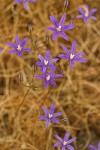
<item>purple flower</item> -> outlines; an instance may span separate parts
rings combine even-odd
[[[27,37],[22,40],[22,42],[20,42],[20,40],[18,36],[17,34],[16,37],[16,44],[12,43],[13,42],[9,42],[6,44],[14,49],[10,51],[9,54],[16,53],[17,53],[20,58],[22,56],[22,52],[26,52],[24,51],[29,52],[32,50],[29,48],[24,48],[25,45],[28,40],[28,38]]]
[[[70,53],[67,48],[64,46],[61,47],[64,49],[64,50],[66,54],[61,54],[57,57],[62,58],[64,58],[69,60],[70,62],[70,66],[72,69],[74,65],[74,61],[76,61],[86,63],[86,59],[81,57],[83,54],[84,56],[84,52],[80,52],[76,54],[75,55],[76,49],[76,41],[73,41],[71,51]]]
[[[46,71],[47,67],[53,68],[55,66],[50,63],[55,62],[59,60],[60,59],[56,58],[50,60],[50,53],[49,49],[46,53],[45,58],[44,58],[40,55],[38,55],[38,56],[41,61],[42,62],[37,62],[36,65],[40,66],[40,67],[44,73]]]
[[[39,75],[35,75],[35,77],[40,79],[43,80],[44,80],[44,85],[46,89],[50,83],[51,84],[55,86],[56,86],[56,83],[53,81],[57,78],[62,77],[64,76],[61,74],[53,74],[56,68],[57,67],[53,67],[50,72],[51,73],[45,72],[44,71],[43,76]]]
[[[39,119],[42,120],[46,120],[47,121],[46,124],[46,129],[48,127],[51,121],[57,124],[59,124],[60,123],[58,119],[55,118],[63,114],[61,113],[63,112],[54,113],[55,107],[55,106],[53,103],[50,109],[50,112],[48,112],[48,111],[43,105],[42,107],[43,111],[44,109],[45,115],[40,116]]]
[[[52,35],[52,40],[54,40],[58,37],[59,33],[64,39],[68,40],[68,38],[66,34],[65,33],[66,30],[69,30],[74,28],[74,25],[73,24],[63,25],[65,21],[66,17],[66,14],[64,14],[61,19],[59,23],[58,22],[54,16],[50,16],[50,18],[52,22],[54,25],[54,27],[47,27],[46,30],[50,30],[54,32],[53,37]]]
[[[36,2],[36,0],[16,0],[15,3],[16,4],[21,3],[21,1],[24,5],[25,10],[26,10],[27,12],[28,8],[27,2]]]
[[[92,149],[90,150],[97,150],[95,146],[91,145],[87,146]],[[100,150],[100,141],[98,145],[98,150]]]
[[[2,51],[1,47],[0,49],[0,53]]]
[[[66,150],[67,148],[71,150],[74,150],[74,147],[69,144],[76,140],[76,137],[72,138],[73,139],[68,140],[70,133],[71,132],[66,132],[65,137],[64,135],[64,140],[57,135],[54,136],[59,140],[59,142],[54,144],[54,148],[55,147],[61,146],[62,148],[62,150]]]
[[[87,24],[88,23],[88,19],[90,19],[97,20],[95,19],[97,18],[92,15],[98,10],[96,8],[92,9],[89,13],[89,9],[88,5],[84,5],[86,6],[83,6],[83,8],[79,7],[78,9],[81,14],[82,15],[79,15],[75,18],[83,18],[84,19],[84,23]]]

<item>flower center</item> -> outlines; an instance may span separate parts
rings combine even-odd
[[[88,11],[86,12],[85,13],[85,17],[88,17],[89,13]]]
[[[46,81],[49,81],[50,80],[50,76],[49,74],[46,78]]]
[[[48,118],[49,116],[49,119],[51,119],[53,115],[49,114]]]
[[[83,10],[84,8],[85,13],[85,17],[88,17],[89,13],[89,11],[86,6],[82,6]]]
[[[63,143],[64,147],[67,143],[67,141],[64,141]]]
[[[44,65],[48,65],[48,61],[46,60],[44,60]]]
[[[22,47],[19,45],[18,44],[17,50],[20,51],[22,50]]]
[[[73,59],[75,55],[71,54],[70,55],[70,59],[72,60]]]
[[[61,31],[61,26],[60,26],[55,29],[59,32]]]

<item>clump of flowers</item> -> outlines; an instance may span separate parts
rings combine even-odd
[[[64,14],[61,19],[59,23],[58,22],[54,16],[50,16],[50,18],[52,22],[54,25],[54,27],[47,27],[46,30],[50,30],[54,32],[52,38],[52,40],[54,40],[58,37],[59,33],[65,40],[68,40],[68,37],[65,33],[65,31],[69,30],[74,28],[74,25],[72,24],[64,25],[64,23],[66,19],[66,14]]]
[[[55,105],[53,103],[50,109],[50,113],[46,108],[47,107],[42,106],[43,111],[44,109],[45,115],[40,116],[39,119],[42,120],[46,120],[46,127],[47,129],[50,123],[51,122],[55,122],[53,123],[59,124],[60,123],[58,119],[56,117],[60,116],[61,114],[62,116],[62,112],[60,112],[54,113],[55,109]]]
[[[83,54],[84,56],[84,52],[80,52],[76,54],[75,55],[76,49],[76,43],[77,45],[76,41],[73,41],[71,50],[69,53],[69,50],[64,46],[62,46],[62,47],[66,54],[61,54],[57,57],[62,58],[69,60],[70,62],[70,66],[72,69],[74,65],[74,61],[76,61],[86,63],[86,59],[81,57]]]
[[[29,52],[32,50],[30,48],[26,48],[24,47],[26,43],[28,40],[28,38],[27,37],[22,40],[22,43],[20,40],[18,35],[16,35],[16,44],[12,43],[13,42],[9,42],[6,44],[14,49],[10,51],[9,54],[16,53],[17,53],[19,57],[21,57],[23,52]]]
[[[69,150],[74,150],[74,147],[70,145],[72,142],[76,140],[76,137],[73,138],[69,140],[68,139],[70,135],[70,132],[66,132],[66,135],[65,133],[64,139],[63,139],[57,135],[54,136],[58,139],[59,142],[54,144],[54,148],[55,147],[61,146],[62,148],[62,150],[71,149]]]
[[[99,149],[96,149],[96,147],[92,145],[89,145],[88,148],[92,149],[90,150],[100,150],[100,143],[99,141],[98,148]]]
[[[97,20],[96,19],[96,17],[92,15],[98,10],[95,8],[90,11],[89,10],[89,6],[87,5],[86,5],[81,8],[80,6],[78,9],[81,14],[82,15],[79,15],[75,18],[83,18],[84,19],[84,23],[87,24],[89,19]]]
[[[22,3],[23,3],[24,7],[27,12],[28,9],[28,4],[26,3],[31,2],[36,2],[36,0],[16,0],[15,3],[15,4]]]

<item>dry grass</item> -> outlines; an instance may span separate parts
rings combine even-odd
[[[55,133],[64,136],[65,131],[71,131],[71,136],[77,136],[77,140],[74,144],[76,150],[86,150],[87,145],[91,142],[92,144],[96,145],[100,139],[100,38],[100,20],[99,16],[100,4],[99,0],[92,1],[92,0],[84,1],[89,4],[91,8],[95,7],[98,8],[98,12],[96,13],[97,21],[90,21],[89,25],[84,25],[81,19],[75,21],[76,28],[67,33],[71,41],[67,42],[61,38],[60,38],[53,42],[51,38],[48,45],[42,48],[38,49],[37,48],[33,49],[33,53],[28,54],[24,54],[22,59],[18,58],[16,54],[8,55],[10,48],[6,44],[6,42],[10,41],[14,42],[15,34],[18,33],[21,39],[26,36],[30,37],[27,46],[33,48],[33,42],[36,38],[36,34],[38,37],[37,45],[39,47],[45,44],[45,34],[52,34],[48,31],[44,31],[44,28],[51,24],[49,17],[53,13],[58,19],[62,16],[62,12],[63,0],[43,0],[38,2],[31,5],[28,13],[24,11],[23,5],[19,3],[17,7],[13,7],[13,0],[8,0],[4,1],[0,1],[0,41],[1,39],[0,47],[2,47],[3,51],[0,55],[0,150],[53,150],[53,143],[55,142],[55,138],[53,136]],[[21,72],[23,76],[23,84],[29,85],[27,78],[27,76],[31,82],[33,76],[32,65],[34,65],[38,59],[38,54],[45,55],[45,50],[50,49],[53,57],[57,56],[59,53],[64,52],[60,46],[61,43],[65,44],[70,49],[71,44],[74,39],[78,41],[77,51],[85,51],[87,60],[88,60],[87,64],[75,63],[75,66],[73,70],[70,70],[69,66],[66,61],[62,60],[57,64],[58,69],[56,71],[60,73],[62,68],[64,71],[64,79],[60,79],[57,81],[59,86],[57,88],[53,87],[45,90],[44,88],[31,89],[28,94],[15,119],[13,119],[19,106],[28,89],[28,88],[18,84],[18,74]],[[63,111],[63,116],[61,119],[61,125],[57,126],[53,124],[49,129],[45,129],[45,122],[39,121],[38,116],[43,113],[40,107],[44,100],[45,106],[49,108],[51,103],[55,103],[58,111]],[[71,0],[67,12],[67,22],[70,23],[71,16],[78,15],[77,8],[78,6],[83,4],[81,0]],[[34,82],[34,86],[42,84],[36,79]],[[29,29],[32,24],[32,32],[30,35]],[[38,72],[38,67],[36,72]],[[56,150],[60,150],[59,148]]]

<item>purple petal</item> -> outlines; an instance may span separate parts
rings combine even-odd
[[[64,32],[60,32],[61,36],[68,41],[68,37],[67,36]]]
[[[78,57],[80,58],[76,58],[73,60],[80,62],[86,63],[88,61],[84,58]]]
[[[47,88],[49,86],[49,82],[46,81],[44,84],[44,87]]]
[[[16,35],[16,41],[17,45],[20,45],[20,40],[18,35]]]
[[[98,145],[98,150],[100,150],[100,141]]]
[[[81,15],[77,15],[79,16],[76,16],[76,18],[83,18],[85,16]]]
[[[53,117],[57,117],[63,114],[62,112],[57,112],[59,113],[55,113],[54,112]]]
[[[55,85],[53,86],[57,86],[57,84],[52,80],[50,80],[50,84]]]
[[[53,135],[62,143],[63,143],[63,140],[57,135]]]
[[[46,66],[43,66],[43,69],[42,70],[44,74],[47,68]]]
[[[88,18],[85,17],[84,19],[84,23],[87,24],[88,22]]]
[[[95,7],[94,9],[93,9],[89,12],[89,16],[93,15],[97,10]]]
[[[67,141],[69,137],[70,133],[71,132],[66,132],[65,136],[64,137],[64,141]]]
[[[69,25],[65,25],[62,27],[62,31],[64,31],[69,30],[74,28],[74,24],[67,24]]]
[[[43,62],[44,64],[44,58],[40,55],[38,55],[38,56],[42,63]]]
[[[89,18],[95,20],[96,20],[98,19],[94,16],[90,16]]]
[[[67,144],[69,144],[76,140],[76,137],[73,138],[68,141],[67,140]]]
[[[39,79],[44,80],[44,77],[40,75],[35,75],[35,77]]]
[[[17,51],[16,50],[12,50],[8,53],[11,54],[15,52],[17,53]]]
[[[64,23],[66,18],[66,14],[64,14],[61,19],[59,25],[60,26],[62,26]]]
[[[70,145],[67,145],[66,148],[68,148],[70,150],[74,150],[74,147]]]
[[[70,68],[73,68],[74,66],[74,60],[72,60],[74,59],[70,60]]]
[[[49,113],[47,109],[45,108],[47,107],[42,106],[42,108],[46,115],[48,116]]]
[[[53,23],[55,27],[58,27],[58,22],[54,16],[50,16],[50,19]]]
[[[87,10],[89,10],[89,6],[87,4],[85,5]]]
[[[67,48],[66,47],[62,45],[62,47],[66,54],[69,56],[69,52]]]
[[[55,124],[60,124],[59,120],[55,118],[52,118],[52,122],[57,123]]]
[[[43,115],[39,117],[40,120],[44,120],[48,118],[44,115]]]
[[[53,114],[55,109],[55,105],[53,103],[50,109],[50,114]]]
[[[47,30],[55,31],[55,28],[53,27],[48,27],[44,29]]]
[[[54,33],[52,37],[52,40],[55,40],[58,36],[59,33],[56,31],[54,31]]]
[[[52,75],[52,79],[56,79],[57,78],[63,77],[63,75],[61,74],[57,74],[53,76]]]
[[[28,5],[26,0],[23,4],[24,4],[24,7],[27,12],[28,10]]]
[[[50,75],[51,77],[54,72],[56,68],[57,67],[53,67],[51,71],[50,70]]]
[[[47,129],[50,123],[50,119],[48,119],[46,123],[46,127]]]
[[[77,45],[76,41],[73,41],[71,50],[71,54],[75,54],[76,48],[76,43]]]
[[[56,144],[55,142],[54,147],[57,147],[63,145],[59,142],[57,143]]]
[[[22,52],[21,51],[16,53],[19,55],[17,56],[22,57]]]
[[[36,0],[28,0],[28,2],[36,2]]]
[[[0,49],[0,53],[2,51],[1,47]]]
[[[92,145],[90,145],[87,147],[92,149],[90,150],[96,150],[96,147]],[[98,148],[98,150],[99,150],[99,149]]]
[[[16,4],[17,4],[19,3],[23,1],[21,0],[16,0],[15,3]]]
[[[26,43],[28,40],[27,36],[26,38],[23,39],[21,43],[22,48]]]
[[[50,63],[55,62],[59,60],[59,58],[53,58],[55,59],[51,59],[50,62]]]
[[[36,62],[36,65],[41,66],[44,64],[41,62]]]
[[[12,42],[7,42],[7,45],[16,49],[17,48],[16,44],[10,43]]]
[[[62,150],[65,150],[65,147],[63,145]]]
[[[83,10],[80,6],[78,9],[81,14],[84,15],[85,13],[84,8]]]
[[[32,50],[29,48],[23,48],[23,51],[30,52]]]
[[[69,59],[69,57],[68,56],[64,54],[61,54],[57,56],[60,58]]]
[[[47,50],[45,57],[46,60],[50,60],[50,52],[51,51]]]
[[[76,54],[74,58],[77,58],[85,54],[84,52],[80,52]]]

